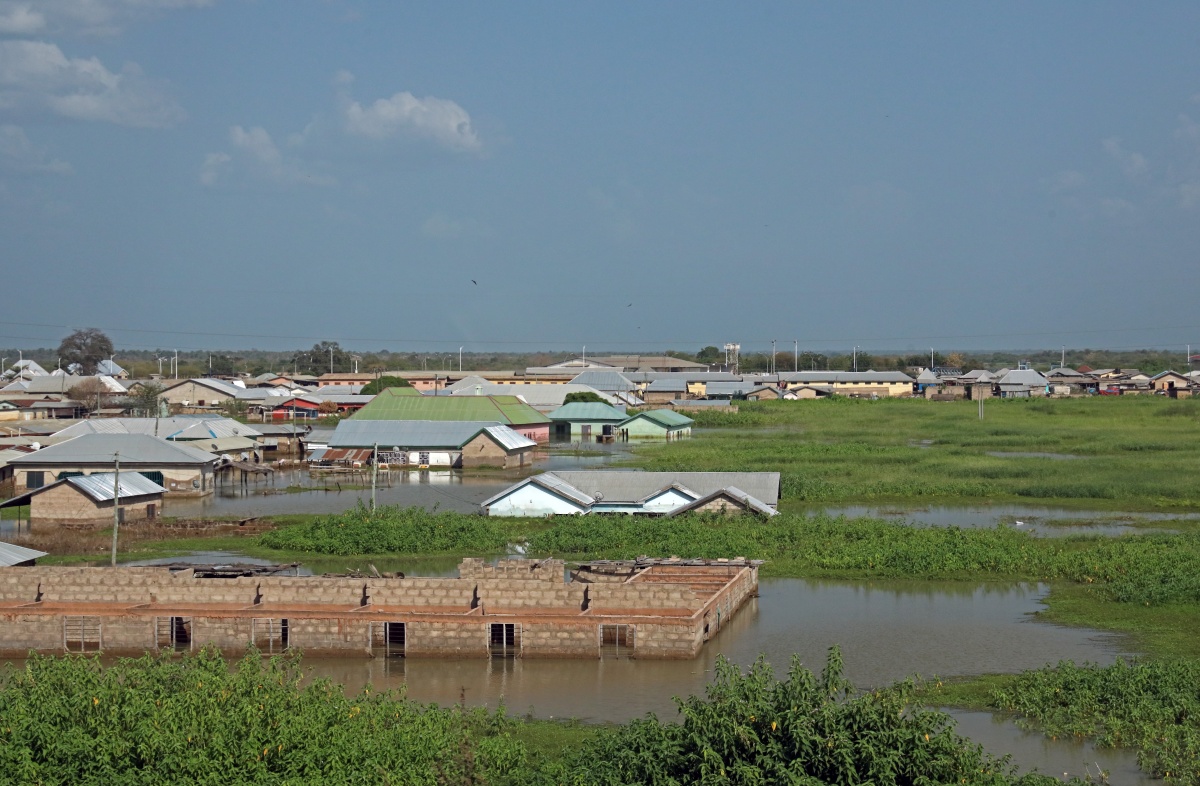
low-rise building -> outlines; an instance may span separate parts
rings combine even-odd
[[[378,464],[399,467],[426,467],[467,468],[480,466],[519,467],[531,463],[536,442],[497,422],[351,420],[339,422],[325,450],[313,453],[310,460],[320,464],[369,465],[378,451]]]
[[[119,459],[121,469],[139,472],[166,489],[169,496],[204,496],[213,492],[215,466],[219,460],[218,456],[183,443],[139,434],[86,434],[10,460],[0,471],[0,481],[11,477],[16,492],[37,489],[63,478],[111,471]]]
[[[574,402],[563,406],[547,414],[553,424],[553,436],[560,440],[588,441],[615,438],[617,426],[629,418],[625,411],[606,404],[595,402]]]
[[[670,409],[654,409],[640,412],[621,422],[617,427],[618,434],[624,439],[638,439],[642,438],[674,440],[690,436],[694,420]]]
[[[489,422],[503,424],[535,442],[544,443],[549,441],[550,419],[515,396],[426,396],[404,393],[405,389],[387,388],[353,416],[352,420],[433,421],[459,421],[476,423]]]
[[[663,515],[691,512],[742,512],[773,516],[779,497],[779,472],[656,472],[597,470],[592,471],[559,471],[532,476],[513,485],[481,503],[484,513],[494,516],[526,516],[575,515],[609,513]]]
[[[137,472],[102,472],[89,475],[78,475],[66,477],[12,498],[0,504],[0,508],[29,507],[27,519],[31,524],[112,524],[114,500],[119,509],[118,515],[121,522],[143,519],[155,519],[161,511],[166,489]]]

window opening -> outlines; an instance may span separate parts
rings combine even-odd
[[[634,627],[626,624],[607,624],[599,626],[600,654],[602,658],[627,658],[632,655],[634,640]]]
[[[251,643],[262,652],[273,653],[282,652],[288,648],[289,638],[289,627],[287,619],[275,619],[253,618],[251,628]]]
[[[520,625],[512,623],[490,623],[489,648],[490,654],[494,657],[514,657],[519,654],[520,646]]]
[[[102,649],[102,625],[100,617],[92,616],[66,616],[64,620],[64,647],[67,652],[94,652]]]
[[[371,641],[372,649],[386,657],[404,657],[406,642],[406,624],[401,622],[371,623]]]
[[[156,645],[159,650],[170,649],[177,651],[185,651],[191,649],[192,633],[192,620],[188,617],[157,617],[156,622]]]

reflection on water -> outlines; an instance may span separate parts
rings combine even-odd
[[[1068,774],[1073,777],[1096,776],[1098,770],[1108,774],[1107,780],[1096,780],[1118,786],[1148,786],[1163,782],[1147,775],[1138,768],[1135,755],[1128,750],[1099,748],[1090,740],[1070,738],[1053,740],[1040,732],[1023,730],[1006,716],[988,713],[953,710],[948,713],[956,720],[958,733],[982,745],[988,752],[998,756],[1012,754],[1014,763],[1024,771],[1036,769],[1043,774],[1056,777]]]
[[[423,471],[413,470],[384,472],[377,476],[376,500],[379,505],[395,505],[471,513],[480,512],[480,503],[524,477],[544,471],[601,468],[630,457],[631,447],[626,443],[604,444],[557,443],[538,447],[532,466],[511,470],[496,469]],[[280,468],[267,480],[240,482],[236,479],[218,486],[214,494],[202,499],[170,499],[165,502],[164,515],[181,518],[235,517],[240,518],[301,513],[337,513],[353,507],[360,501],[369,505],[371,476],[368,471],[335,474],[309,473],[307,469]]]
[[[674,716],[672,697],[703,692],[719,654],[744,667],[763,654],[782,676],[794,654],[810,669],[820,671],[830,645],[841,645],[847,674],[860,688],[887,684],[917,673],[944,677],[994,672],[1016,672],[1062,660],[1111,662],[1120,650],[1114,638],[1096,632],[1035,623],[1029,616],[1040,608],[1046,587],[1034,585],[975,585],[917,582],[878,583],[772,579],[761,581],[761,599],[751,600],[693,661],[624,660],[570,660],[386,659],[315,658],[305,661],[318,675],[330,677],[356,691],[369,681],[379,688],[405,686],[410,696],[421,702],[455,703],[465,694],[468,703],[495,706],[503,700],[511,711],[545,717],[575,717],[589,721],[624,721],[653,711],[663,717]]]
[[[376,689],[404,688],[411,699],[446,705],[464,701],[469,705],[505,706],[510,713],[545,718],[575,718],[590,722],[622,722],[652,712],[667,721],[677,718],[672,697],[703,693],[720,654],[744,668],[762,654],[783,677],[794,654],[811,670],[820,671],[829,647],[837,643],[842,649],[847,674],[860,689],[887,684],[915,674],[946,677],[995,672],[1012,673],[1068,659],[1108,664],[1122,652],[1117,638],[1097,631],[1059,627],[1034,621],[1030,616],[1041,608],[1046,586],[913,582],[871,582],[771,579],[760,582],[761,597],[750,601],[693,661],[666,661],[616,659],[586,660],[343,658],[312,658],[305,661],[314,675],[331,678],[355,692],[370,682]],[[1112,772],[1112,784],[1153,783],[1139,774],[1132,752],[1099,750],[1076,741],[1053,741],[986,713],[954,712],[963,732],[996,754],[1014,753],[1013,762],[1023,770],[1038,768],[1045,773],[1083,775],[1084,758]]]
[[[955,526],[965,528],[987,528],[1008,525],[1024,528],[1038,535],[1061,536],[1076,534],[1093,534],[1111,536],[1133,533],[1166,532],[1170,529],[1150,529],[1131,526],[1134,521],[1155,521],[1168,525],[1173,521],[1200,521],[1200,513],[1128,513],[1108,511],[1091,511],[1017,504],[998,504],[984,506],[933,506],[917,508],[854,505],[805,509],[810,515],[819,513],[850,518],[868,517],[917,526]],[[1054,526],[1043,522],[1052,520],[1075,522],[1067,526]]]

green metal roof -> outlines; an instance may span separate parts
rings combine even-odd
[[[629,422],[638,418],[644,418],[669,429],[689,426],[694,423],[693,419],[687,417],[679,413],[669,409],[655,409],[645,411],[631,417],[625,422]]]
[[[548,417],[553,421],[589,421],[594,422],[607,421],[620,422],[627,419],[627,413],[609,405],[597,402],[573,402],[564,405],[549,413]]]
[[[531,425],[551,422],[547,417],[514,396],[416,396],[399,392],[406,389],[389,388],[384,390],[369,403],[352,416],[356,420],[415,420],[438,421],[484,421],[497,422],[507,425]]]

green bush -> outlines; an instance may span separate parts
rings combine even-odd
[[[288,526],[265,533],[260,538],[260,543],[269,548],[337,555],[378,554],[436,554],[457,553],[481,555],[503,552],[508,542],[508,523],[501,519],[451,512],[436,512],[417,507],[381,506],[373,512],[360,502],[356,507],[343,513],[321,517],[310,523]]]

